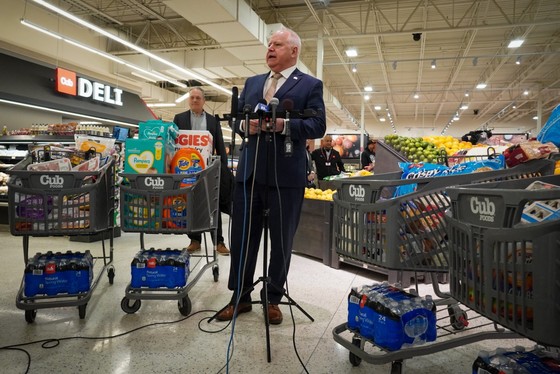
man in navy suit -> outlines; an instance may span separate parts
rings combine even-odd
[[[325,106],[323,99],[323,85],[321,81],[298,70],[296,66],[301,48],[301,41],[298,35],[291,30],[283,28],[273,34],[269,40],[265,61],[272,72],[248,78],[239,99],[239,113],[250,104],[252,112],[260,100],[271,94],[279,100],[278,111],[287,109],[300,112],[306,109],[314,109],[318,115],[308,118],[294,118],[289,121],[289,131],[292,144],[292,155],[286,155],[285,146],[287,128],[285,119],[277,118],[275,123],[253,119],[248,122],[239,119],[235,124],[235,131],[243,137],[246,131],[249,136],[238,162],[233,201],[231,252],[231,264],[228,288],[234,291],[230,304],[215,317],[219,320],[231,320],[235,314],[248,312],[252,309],[250,291],[252,286],[263,227],[264,212],[268,206],[268,218],[271,244],[268,271],[269,276],[267,312],[270,324],[281,324],[283,317],[278,305],[282,299],[290,263],[293,239],[299,222],[307,176],[306,139],[322,138],[326,130]]]
[[[177,125],[180,130],[207,130],[212,134],[213,140],[214,153],[220,156],[221,164],[221,169],[227,168],[227,157],[221,127],[215,117],[205,112],[203,108],[205,103],[205,94],[202,88],[196,87],[190,90],[188,101],[190,110],[175,115],[173,122]],[[216,251],[222,255],[229,255],[229,251],[225,245],[222,229],[221,211],[218,214],[217,237]],[[187,249],[190,253],[200,251],[201,247],[201,234],[188,234],[191,241]],[[213,235],[211,240],[215,241]]]

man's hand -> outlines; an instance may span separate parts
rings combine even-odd
[[[261,131],[270,132],[283,132],[284,128],[284,119],[280,118],[276,118],[276,125],[275,125],[262,121]],[[250,121],[249,134],[254,135],[252,134],[257,134],[259,121],[256,119],[251,119]]]

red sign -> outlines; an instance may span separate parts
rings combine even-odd
[[[77,78],[76,73],[71,71],[60,68],[56,68],[56,91],[67,94],[75,96],[77,95]]]

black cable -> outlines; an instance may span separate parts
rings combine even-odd
[[[22,347],[41,343],[41,347],[45,349],[50,349],[58,347],[62,341],[79,340],[107,340],[121,337],[146,328],[154,326],[175,324],[182,322],[198,314],[207,312],[215,314],[217,310],[200,310],[178,320],[162,322],[156,322],[141,326],[115,335],[95,337],[79,336],[74,336],[59,338],[54,338],[38,340],[25,343],[16,344],[0,347],[0,350],[11,350],[23,352],[26,354],[28,363],[25,374],[29,373],[32,358],[28,351],[19,347]],[[217,331],[211,331],[205,330],[200,327],[200,322],[210,317],[207,317],[200,320],[198,326],[201,331],[209,333],[215,333],[220,332],[229,326],[229,324]]]

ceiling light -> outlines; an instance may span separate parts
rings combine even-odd
[[[364,90],[367,92],[371,92],[373,91],[373,87],[370,85],[368,85],[364,87]]]
[[[357,67],[354,63],[354,65],[352,65],[352,69],[351,69],[353,73],[356,73],[357,71]]]
[[[467,89],[464,94],[465,97],[469,97],[469,92]]]
[[[350,48],[345,51],[345,52],[348,58],[349,57],[357,57],[358,55],[357,50],[353,48]]]
[[[481,82],[477,84],[476,88],[479,89],[483,89],[487,87],[487,84],[485,82]]]
[[[508,43],[508,48],[517,48],[521,46],[524,42],[524,41],[525,40],[517,38],[519,39],[515,39],[511,40],[509,44]]]
[[[155,107],[159,108],[164,107],[174,107],[177,105],[174,103],[147,103],[146,105],[149,107]]]
[[[369,99],[370,101],[370,95],[366,94],[365,96],[364,94],[364,100],[368,101]]]
[[[185,100],[190,96],[190,92],[187,92],[187,93],[181,96],[175,100],[175,103],[179,103]]]
[[[392,66],[393,70],[396,70],[397,68],[398,61],[397,63],[397,61],[393,61]]]
[[[50,36],[68,43],[74,46],[108,59],[120,64],[122,64],[141,73],[130,72],[131,74],[149,81],[156,82],[153,78],[149,78],[148,76],[152,76],[161,81],[167,81],[179,87],[186,88],[186,85],[176,80],[159,73],[148,71],[135,65],[130,64],[124,60],[121,59],[110,54],[93,48],[68,38],[68,37],[57,34],[32,23],[24,19],[20,19],[20,23],[26,26]]]
[[[435,69],[437,65],[436,64],[436,60],[434,60],[436,59],[432,60],[431,64],[431,68],[434,69]]]
[[[523,93],[523,95],[527,96],[528,94],[529,96],[529,91],[528,90],[524,90]]]
[[[474,57],[472,61],[472,65],[475,66],[477,66],[478,62],[478,57]]]
[[[535,116],[534,115],[533,120],[537,120],[538,118],[538,116]]]
[[[521,63],[521,56],[518,56],[515,63],[516,65],[520,65]]]
[[[374,108],[377,112],[378,111],[382,109],[380,105],[375,105]]]
[[[164,59],[161,57],[142,48],[135,44],[125,40],[109,32],[67,12],[43,0],[32,0],[35,2],[53,11],[58,14],[63,16],[100,34],[146,56],[162,63],[192,78],[203,82],[231,96],[231,91],[222,86],[211,81],[182,67]]]
[[[468,104],[464,103],[462,104],[461,104],[460,108],[461,110],[465,110],[468,109],[469,105],[468,107]]]
[[[418,99],[419,97],[419,95],[416,91],[413,96],[415,98],[413,99]]]
[[[460,119],[458,115],[455,115],[453,118],[454,121],[458,121]]]
[[[379,122],[384,122],[387,120],[383,117],[382,116],[379,120],[381,121]]]

